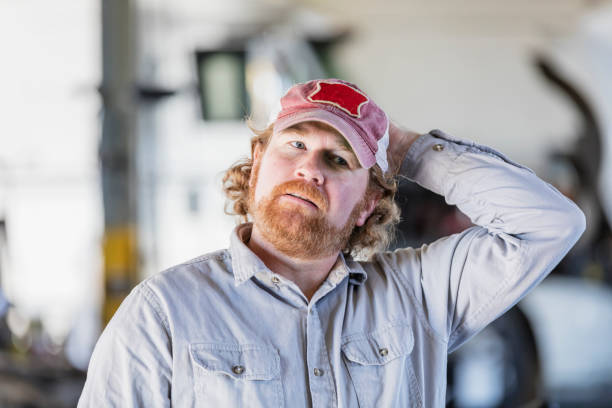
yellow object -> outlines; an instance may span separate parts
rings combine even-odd
[[[116,227],[107,227],[105,233],[103,243],[104,265],[104,292],[103,321],[105,325],[111,318],[123,300],[129,293],[132,288],[138,283],[138,250],[136,228],[133,226],[118,226]]]

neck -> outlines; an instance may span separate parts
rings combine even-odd
[[[269,269],[282,276],[294,282],[301,290],[309,301],[316,291],[325,280],[338,257],[338,254],[332,255],[326,257],[313,259],[298,259],[290,257],[279,251],[263,237],[257,226],[253,224],[250,240],[247,245],[264,263]]]

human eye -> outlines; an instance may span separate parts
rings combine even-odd
[[[331,158],[332,163],[338,166],[343,167],[349,167],[349,162],[342,157],[337,155],[333,155]]]
[[[303,142],[299,141],[291,141],[290,144],[291,145],[296,148],[298,149],[302,149],[302,150],[306,148],[305,144]]]

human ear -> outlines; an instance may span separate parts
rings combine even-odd
[[[260,159],[261,154],[263,150],[263,146],[262,143],[255,143],[252,149],[252,156],[253,164]]]
[[[372,213],[376,207],[381,198],[380,194],[374,194],[368,198],[364,209],[360,212],[355,224],[357,226],[363,226]]]

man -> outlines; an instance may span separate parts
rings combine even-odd
[[[348,82],[333,79],[312,81],[292,87],[281,101],[282,109],[272,126],[252,139],[252,158],[229,169],[224,182],[233,212],[253,222],[240,224],[231,235],[230,248],[202,256],[152,277],[139,284],[126,299],[104,331],[92,356],[80,406],[343,407],[439,407],[445,404],[447,355],[513,305],[549,273],[582,234],[585,223],[583,213],[569,200],[530,171],[492,149],[436,131],[421,135],[399,129],[363,91]],[[422,247],[372,253],[398,221],[393,176],[398,172],[456,204],[477,226]],[[369,256],[368,260],[356,261],[356,256]]]

